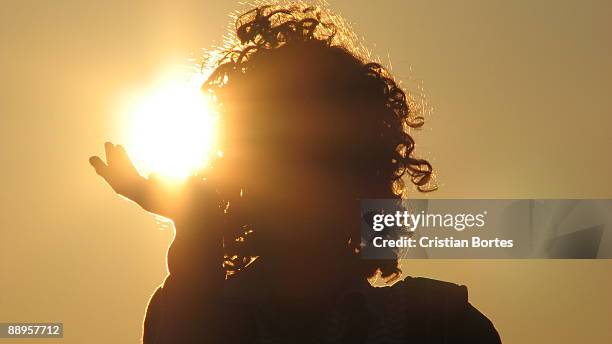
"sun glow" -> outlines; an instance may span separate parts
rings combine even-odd
[[[213,109],[211,98],[200,90],[202,78],[194,75],[190,80],[180,79],[165,80],[148,92],[136,99],[135,104],[128,113],[129,124],[127,130],[126,147],[131,159],[140,172],[144,174],[155,173],[171,181],[180,181],[205,167],[215,152],[217,143],[217,128],[218,116]]]

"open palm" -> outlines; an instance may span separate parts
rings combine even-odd
[[[140,175],[129,158],[124,148],[120,145],[115,145],[110,142],[106,142],[105,147],[106,163],[98,156],[90,157],[89,162],[94,168],[97,174],[101,176],[111,187],[117,193],[142,205],[141,203],[143,199],[146,187],[147,179]]]
[[[185,181],[179,188],[166,185],[160,178],[153,175],[148,178],[141,176],[133,164],[124,148],[120,145],[116,145],[110,142],[105,142],[105,148],[106,162],[97,156],[90,157],[89,161],[96,171],[111,187],[117,193],[139,204],[144,210],[175,220],[196,220],[201,217],[210,217],[219,212],[223,199],[229,202],[230,196],[241,198],[241,193],[233,187],[231,192],[226,182],[221,178],[194,176]],[[223,193],[226,197],[222,198]]]

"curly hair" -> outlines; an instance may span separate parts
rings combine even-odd
[[[433,170],[429,161],[414,157],[415,142],[407,130],[422,127],[425,119],[412,108],[406,94],[387,70],[380,63],[369,61],[369,54],[356,40],[354,34],[342,19],[320,8],[298,4],[286,6],[280,5],[262,5],[236,17],[236,25],[231,42],[214,61],[214,70],[203,87],[218,95],[220,102],[224,101],[223,95],[231,91],[234,83],[246,79],[266,61],[274,58],[274,54],[283,56],[278,58],[287,60],[287,53],[280,52],[294,50],[292,57],[306,55],[310,60],[297,61],[295,67],[303,74],[311,68],[318,68],[317,95],[324,95],[346,105],[357,101],[361,106],[361,115],[354,110],[347,121],[360,130],[354,130],[353,141],[346,144],[353,146],[354,154],[350,173],[356,173],[368,178],[378,190],[377,198],[403,198],[407,192],[403,177],[408,177],[418,191],[427,192],[436,188],[432,179]],[[386,261],[363,261],[368,278],[378,273],[385,277],[398,275],[400,271],[396,260]],[[354,232],[350,239],[355,250],[359,250],[359,238]],[[355,149],[356,144],[368,149]],[[332,67],[325,69],[327,60]]]

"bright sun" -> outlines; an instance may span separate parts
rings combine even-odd
[[[209,98],[200,89],[202,78],[194,77],[189,80],[166,80],[143,96],[139,97],[128,114],[129,118],[126,147],[132,161],[142,174],[156,173],[170,180],[179,181],[184,179],[205,166],[215,152],[217,143],[217,127],[218,115],[213,111]]]

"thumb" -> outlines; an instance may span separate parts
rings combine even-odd
[[[89,162],[94,169],[95,169],[96,173],[105,179],[107,179],[108,175],[108,171],[109,167],[104,163],[100,157],[96,156],[92,156],[89,158]]]

